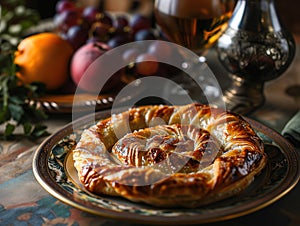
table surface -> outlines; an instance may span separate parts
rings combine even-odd
[[[19,138],[12,141],[1,141],[0,148],[0,225],[121,225],[116,220],[90,214],[65,204],[53,197],[45,190],[40,185],[36,180],[33,174],[32,167],[32,162],[34,154],[43,139],[35,142]],[[300,52],[298,49],[295,59],[287,72],[276,80],[268,82],[265,86],[266,103],[259,109],[248,116],[265,124],[275,130],[280,132],[288,121],[300,108],[300,95],[292,96],[287,94],[288,88],[296,85],[300,85]],[[210,224],[211,225],[237,225],[241,226],[254,225],[268,225],[293,226],[300,225],[300,185],[298,184],[292,191],[275,203],[263,209],[248,215],[234,219]],[[71,115],[63,114],[65,115],[53,115],[45,122],[50,132],[53,133],[68,123],[72,121]],[[127,222],[122,222],[122,225],[133,225]]]

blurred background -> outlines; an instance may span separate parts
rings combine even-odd
[[[99,7],[100,9],[112,11],[123,11],[131,13],[140,13],[146,15],[151,15],[153,7],[154,0],[76,0],[77,3],[84,6],[91,5]],[[299,18],[300,1],[288,0],[277,0],[276,2],[278,10],[280,14],[281,18],[286,26],[293,34],[300,35],[300,16]],[[42,0],[44,1],[36,0],[26,0],[28,7],[35,9],[39,12],[42,19],[53,17],[55,13],[55,5],[58,0]]]
[[[131,13],[140,13],[145,15],[149,15],[152,13],[153,5],[154,0],[76,0],[75,2],[80,5],[83,6],[95,6],[102,10],[115,11],[123,11]],[[41,1],[37,0],[26,0],[27,2],[27,6],[30,8],[37,9],[40,14],[41,18],[45,19],[46,18],[53,17],[55,13],[55,8],[56,2],[59,0],[45,0]]]

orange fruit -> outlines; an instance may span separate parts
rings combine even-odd
[[[15,53],[14,63],[19,66],[19,70],[16,74],[20,79],[20,80],[26,84],[34,82],[40,82],[45,84],[47,90],[53,90],[58,88],[66,82],[69,75],[69,66],[70,60],[74,51],[70,43],[62,38],[58,34],[52,33],[42,33],[30,36],[24,39],[19,43],[17,51]]]

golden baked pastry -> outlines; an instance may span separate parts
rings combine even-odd
[[[253,181],[254,177],[264,168],[266,161],[263,143],[248,123],[239,115],[206,105],[196,104],[191,104],[183,106],[168,106],[162,105],[137,107],[100,121],[83,132],[80,140],[73,151],[74,166],[77,170],[79,179],[85,188],[94,194],[120,196],[135,202],[142,202],[161,207],[196,207],[214,202],[236,194],[242,191]]]

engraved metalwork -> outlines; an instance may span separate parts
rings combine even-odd
[[[292,36],[282,25],[276,11],[274,0],[238,0],[237,4],[232,17],[229,22],[228,27],[218,41],[217,48],[219,59],[226,69],[231,73],[232,85],[224,94],[224,99],[229,109],[245,114],[250,112],[258,108],[264,103],[265,99],[263,92],[265,82],[276,78],[286,71],[293,59],[295,54],[295,43]]]

